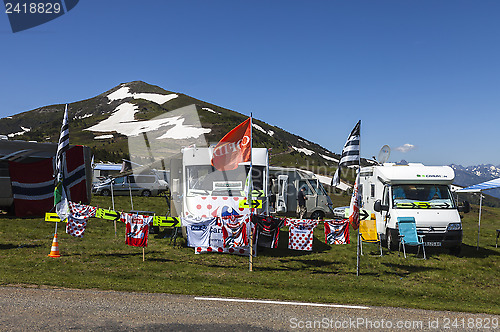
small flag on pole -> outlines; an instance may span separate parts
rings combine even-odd
[[[251,158],[251,118],[249,118],[232,130],[222,138],[213,150],[212,166],[221,171],[233,170],[236,169],[241,162],[248,162]]]
[[[65,188],[63,183],[64,177],[64,163],[65,153],[69,148],[69,136],[68,115],[67,104],[64,113],[63,123],[61,129],[57,152],[56,155],[56,183],[54,193],[54,204],[56,208],[56,212],[58,215],[61,221],[65,220],[68,216],[70,214],[68,201]]]
[[[350,134],[343,148],[341,158],[339,162],[338,167],[332,180],[331,186],[337,187],[340,183],[340,178],[341,168],[353,165],[359,165],[360,161],[360,129],[361,121],[360,119]]]

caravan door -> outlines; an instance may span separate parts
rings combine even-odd
[[[276,199],[276,210],[278,213],[282,213],[287,211],[287,206],[286,202],[287,196],[288,180],[288,176],[286,175],[278,175],[278,193]]]

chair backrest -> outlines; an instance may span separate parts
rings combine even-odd
[[[398,217],[398,221],[399,233],[403,238],[402,239],[405,244],[414,245],[422,244],[421,243],[418,238],[417,234],[416,225],[415,219],[412,217]]]
[[[360,232],[362,239],[362,241],[367,242],[378,242],[379,240],[377,231],[376,226],[376,220],[360,220],[359,232]]]

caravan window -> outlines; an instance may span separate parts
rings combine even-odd
[[[455,206],[450,192],[448,186],[444,185],[422,184],[417,184],[415,185],[396,185],[392,186],[392,198],[394,207],[403,209],[426,208],[453,209]]]
[[[325,190],[321,184],[320,185],[319,180],[308,180],[308,181],[310,185],[313,189],[317,195],[327,195]]]
[[[314,193],[311,188],[308,184],[309,181],[304,180],[300,180],[298,185],[297,192],[303,187],[306,189],[305,194],[310,196],[313,195],[314,195]]]
[[[382,205],[384,205],[388,206],[389,204],[389,188],[388,186],[384,186],[383,197],[382,201]]]

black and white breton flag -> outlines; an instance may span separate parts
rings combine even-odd
[[[63,123],[61,129],[56,156],[56,182],[62,182],[63,178],[63,155],[69,148],[69,136],[68,113],[67,104],[64,112]]]
[[[338,167],[332,180],[332,184],[331,185],[337,187],[340,183],[340,176],[341,168],[353,165],[358,165],[360,161],[360,129],[361,121],[360,119],[350,134],[343,148],[341,158],[339,162]]]
[[[68,113],[67,105],[66,105],[64,114],[63,123],[61,129],[57,152],[56,155],[56,183],[54,191],[54,203],[56,211],[62,222],[68,217],[69,213],[69,209],[68,200],[65,187],[63,183],[64,179],[64,160],[65,153],[69,148],[69,136]]]

